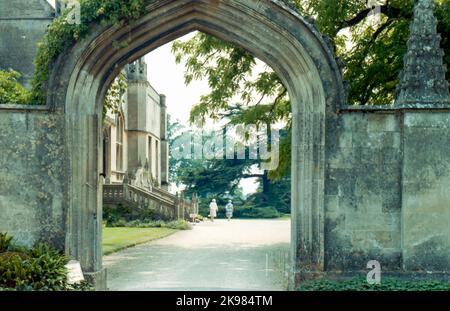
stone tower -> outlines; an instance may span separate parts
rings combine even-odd
[[[169,166],[168,168],[169,162],[169,145],[167,131],[167,115],[166,96],[161,94],[160,97],[160,105],[161,109],[160,114],[161,130],[160,128],[161,150],[161,187],[168,191],[169,185]]]
[[[167,167],[168,163],[167,146],[167,133],[165,96],[158,93],[149,83],[147,77],[147,65],[144,59],[142,58],[126,66],[126,70],[128,82],[127,101],[127,140],[128,144],[127,157],[127,167],[129,172],[132,173],[138,169],[144,167],[152,174],[153,179],[158,185],[167,186]]]
[[[142,58],[141,58],[128,65],[126,69],[128,81],[147,81],[147,65],[144,59]]]
[[[397,88],[397,96],[396,105],[400,107],[413,107],[433,105],[443,105],[450,104],[449,85],[445,78],[446,71],[446,67],[443,63],[444,50],[440,48],[441,37],[437,32],[437,20],[434,15],[434,10],[435,6],[433,0],[418,0],[414,10],[414,17],[410,27],[410,34],[407,51],[404,58],[404,68],[400,77],[400,82]]]

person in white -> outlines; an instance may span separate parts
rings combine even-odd
[[[215,199],[213,199],[210,204],[209,206],[210,208],[210,218],[212,222],[214,222],[214,218],[218,216],[217,215],[218,207]]]
[[[226,210],[226,216],[228,220],[229,222],[233,216],[233,211],[234,207],[232,203],[232,200],[229,200],[228,203],[225,208]]]

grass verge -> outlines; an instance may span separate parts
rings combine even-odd
[[[168,236],[180,230],[168,228],[139,228],[117,227],[112,228],[108,227],[103,227],[103,237],[102,241],[103,249],[103,255],[107,255],[121,250],[154,240]]]

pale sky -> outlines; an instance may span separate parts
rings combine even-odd
[[[185,69],[183,64],[177,65],[175,62],[175,58],[171,51],[172,43],[169,43],[153,51],[146,56],[146,60],[148,67],[148,79],[151,85],[155,88],[158,93],[167,95],[168,114],[174,119],[178,119],[182,124],[188,124],[189,114],[192,106],[198,102],[201,95],[209,93],[209,87],[206,81],[193,81],[188,87],[184,83],[184,73]],[[182,38],[182,40],[187,39],[193,35],[193,33]]]
[[[189,115],[192,106],[199,102],[200,96],[208,93],[210,89],[206,81],[195,81],[186,86],[184,82],[184,74],[185,68],[183,64],[176,65],[175,58],[171,51],[172,43],[169,43],[153,51],[146,56],[146,60],[148,67],[148,78],[151,85],[155,88],[157,92],[167,95],[167,109],[172,118],[177,119],[182,123],[188,125]],[[254,193],[258,186],[254,179],[246,179],[241,182],[244,194]],[[179,39],[185,40],[195,34],[191,33]],[[210,123],[208,127],[214,127]]]

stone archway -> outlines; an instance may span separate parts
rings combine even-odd
[[[194,30],[199,30],[243,47],[268,64],[275,70],[287,87],[293,103],[292,176],[292,258],[294,262],[294,276],[303,271],[324,271],[324,223],[325,127],[327,119],[331,118],[334,111],[344,103],[345,98],[340,69],[330,48],[315,27],[279,1],[234,0],[228,1],[172,1],[162,0],[152,2],[147,8],[148,13],[131,25],[122,28],[93,25],[91,34],[60,57],[55,64],[49,82],[49,105],[57,111],[64,111],[66,166],[65,201],[67,213],[66,234],[66,251],[68,255],[79,260],[87,274],[100,283],[104,281],[101,258],[101,182],[100,175],[102,168],[101,117],[103,98],[111,81],[124,65],[148,53],[158,47]],[[128,42],[127,46],[119,49],[115,48],[117,42]]]

